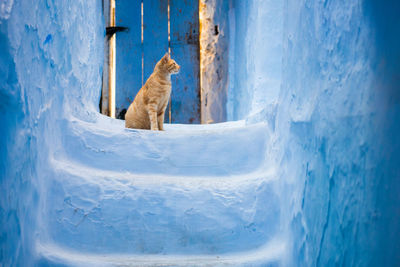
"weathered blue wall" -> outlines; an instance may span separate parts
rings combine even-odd
[[[399,127],[397,123],[400,115],[398,78],[400,73],[398,52],[400,23],[395,14],[400,10],[398,2],[392,1],[383,5],[375,1],[327,1],[319,3],[287,2],[285,8],[284,54],[282,84],[276,126],[282,149],[281,166],[291,166],[282,169],[288,185],[294,188],[292,201],[300,200],[292,211],[291,228],[294,234],[294,262],[303,262],[305,266],[316,265],[324,266],[332,265],[391,266],[399,264],[399,227],[396,222],[399,218],[398,208],[400,201]]]
[[[240,1],[230,0],[231,9],[230,16],[230,20],[232,36],[230,43],[230,54],[229,75],[230,83],[228,93],[228,101],[227,106],[228,116],[228,120],[234,120],[243,119],[250,115],[256,114],[261,112],[268,106],[270,110],[275,106],[278,99],[281,84],[282,64],[282,56],[283,50],[282,46],[283,24],[283,1],[268,0]]]
[[[43,194],[43,186],[46,180],[43,169],[48,165],[48,152],[57,150],[63,130],[57,121],[76,113],[84,115],[97,110],[101,86],[101,71],[102,67],[104,30],[101,1],[38,1],[10,0],[1,2],[0,9],[0,127],[1,131],[0,140],[0,266],[31,266],[33,256],[33,245],[37,229],[36,225],[41,215],[37,209]]]
[[[286,201],[283,205],[282,220],[287,222],[286,230],[293,241],[291,266],[394,266],[400,264],[400,228],[398,224],[400,201],[400,125],[400,79],[400,21],[398,17],[400,6],[399,1],[326,1],[253,1],[249,3],[234,1],[236,20],[235,55],[230,65],[235,77],[229,104],[235,107],[231,119],[242,118],[252,113],[252,103],[262,101],[265,110],[253,118],[269,120],[276,142],[270,146],[270,156],[280,171],[282,194],[287,195]],[[282,5],[282,32],[263,41],[257,25],[264,25],[267,32],[269,28],[268,22],[278,13],[272,13],[265,17],[259,14]],[[279,80],[278,68],[282,68],[280,88],[271,85],[257,86],[257,77],[274,77]],[[280,54],[271,52],[269,43],[282,45],[281,63],[265,60]],[[264,67],[256,63],[260,59],[270,66]],[[276,100],[276,106],[272,108],[268,104]],[[265,97],[259,100],[257,95]]]

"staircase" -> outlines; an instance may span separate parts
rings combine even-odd
[[[45,193],[42,200],[36,246],[37,258],[36,266],[281,266],[284,261],[286,242],[280,234],[280,223],[279,196],[276,192],[276,174],[265,158],[268,141],[268,126],[264,123],[248,124],[244,121],[232,122],[210,125],[166,125],[166,131],[159,132],[125,129],[123,122],[99,115],[88,121],[71,118],[61,122],[66,130],[63,134],[60,147],[49,150],[49,162],[44,171]]]

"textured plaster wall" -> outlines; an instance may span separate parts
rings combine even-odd
[[[229,66],[229,84],[227,106],[227,114],[228,120],[234,120],[243,119],[250,115],[254,115],[267,110],[273,109],[277,102],[281,84],[282,62],[283,6],[283,1],[266,0],[243,1],[231,0],[230,4],[229,21],[230,25]]]
[[[276,137],[281,156],[277,157],[288,191],[292,193],[287,204],[291,231],[293,235],[294,261],[307,266],[318,265],[393,266],[399,263],[400,231],[398,224],[400,197],[400,160],[399,145],[400,87],[399,83],[400,65],[399,45],[400,21],[396,19],[400,6],[397,1],[389,1],[384,5],[377,1],[324,1],[319,3],[304,1],[287,1],[285,6],[283,74],[281,92],[279,96],[276,121]]]
[[[274,141],[270,147],[269,156],[280,171],[281,186],[280,190],[286,201],[282,206],[282,221],[287,223],[283,227],[292,241],[292,251],[291,266],[394,266],[400,263],[400,228],[398,224],[400,200],[400,142],[399,138],[400,100],[400,51],[400,22],[398,16],[400,5],[397,1],[382,2],[369,0],[363,1],[338,1],[253,1],[249,3],[234,1],[235,15],[235,52],[230,68],[234,73],[233,86],[230,91],[231,119],[243,118],[267,120],[274,131]],[[284,14],[276,24],[268,24],[276,14]],[[252,115],[255,107],[265,109]],[[279,33],[273,35],[270,28]],[[268,84],[260,81],[275,81]]]
[[[10,0],[0,3],[0,125],[1,132],[0,141],[0,261],[2,266],[28,266],[32,264],[34,239],[36,234],[36,227],[42,216],[37,209],[46,192],[44,188],[48,177],[43,175],[48,163],[48,151],[56,151],[62,137],[63,130],[58,122],[72,114],[79,114],[84,117],[89,113],[83,110],[97,111],[100,92],[103,52],[103,40],[104,32],[101,1],[38,1]]]
[[[226,109],[227,103],[228,77],[229,37],[229,22],[228,18],[229,14],[229,1],[207,0],[202,0],[200,3],[200,51],[201,67],[200,71],[201,87],[201,119],[202,123],[212,123],[223,122],[227,120],[227,113]]]

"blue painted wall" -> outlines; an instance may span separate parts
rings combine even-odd
[[[235,107],[230,115],[233,120],[251,115],[249,120],[268,120],[274,132],[276,142],[270,146],[270,156],[280,171],[282,194],[286,195],[282,220],[287,222],[284,228],[293,241],[291,266],[394,266],[400,264],[400,229],[399,225],[400,189],[400,130],[399,126],[400,108],[400,51],[400,21],[398,17],[400,5],[397,1],[378,2],[373,0],[357,1],[253,1],[249,3],[233,1],[235,16],[235,52],[230,68],[234,77],[229,104]],[[282,8],[283,19],[278,21],[282,25],[273,25],[278,34],[259,34],[260,26],[269,29],[268,22],[280,12],[261,15],[278,6]],[[264,103],[264,110],[252,115],[253,102]],[[271,78],[276,82],[258,87],[258,77]],[[278,50],[273,53],[270,44],[276,44]],[[269,66],[256,63],[259,58]],[[280,87],[275,84],[280,78]],[[261,43],[263,36],[269,36]]]
[[[64,130],[59,122],[64,118],[76,114],[88,116],[89,111],[98,112],[102,70],[104,27],[101,1],[2,1],[0,9],[0,132],[0,266],[31,266],[35,257],[33,249],[37,230],[37,223],[43,215],[38,210],[38,204],[42,198],[44,191],[43,187],[48,178],[44,170],[48,164],[49,150],[57,149]]]
[[[234,120],[243,119],[250,115],[258,114],[268,106],[270,110],[277,103],[280,90],[282,70],[282,56],[283,50],[282,45],[283,23],[283,1],[269,0],[265,1],[235,1],[231,0],[230,3],[231,10],[229,15],[231,36],[230,45],[229,82],[227,110],[228,120]]]

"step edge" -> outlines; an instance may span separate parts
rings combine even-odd
[[[276,237],[259,248],[252,250],[240,252],[215,255],[185,255],[177,254],[165,255],[113,254],[80,253],[80,252],[61,247],[53,243],[49,242],[43,243],[39,241],[36,242],[36,251],[38,258],[44,258],[54,262],[73,264],[73,266],[204,266],[231,265],[235,266],[243,264],[256,263],[283,262],[287,249],[287,242],[282,238]]]
[[[112,179],[124,183],[130,182],[139,185],[155,185],[159,186],[163,184],[174,184],[178,185],[195,184],[198,186],[205,184],[209,185],[210,183],[219,184],[224,184],[228,183],[233,184],[245,182],[259,181],[261,179],[264,181],[273,181],[277,179],[276,170],[272,167],[268,168],[264,167],[248,173],[241,174],[223,175],[219,176],[215,175],[204,176],[184,175],[143,174],[136,174],[129,172],[121,172],[109,170],[101,170],[82,164],[65,159],[60,159],[50,158],[50,163],[55,172],[64,172],[76,177],[80,177],[88,181],[95,179],[95,181],[108,180]]]

